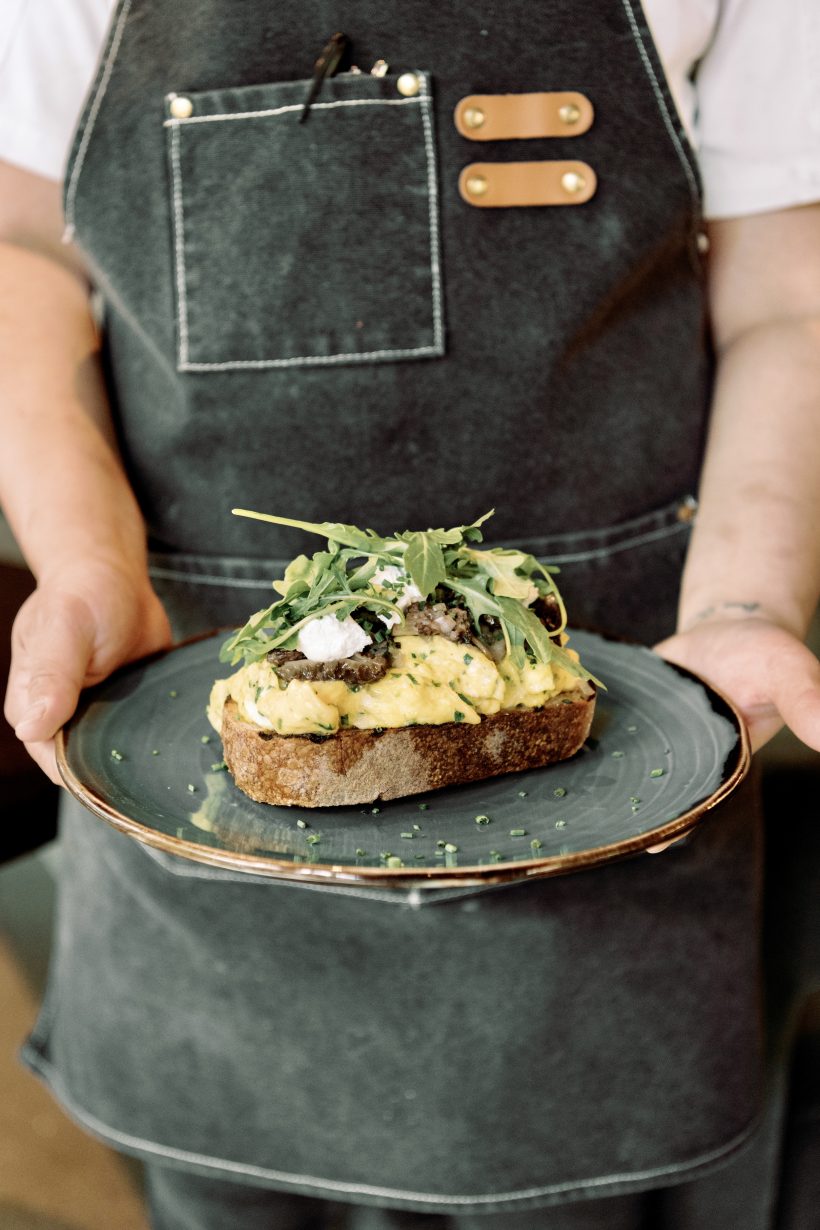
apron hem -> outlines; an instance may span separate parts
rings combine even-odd
[[[408,1191],[390,1187],[292,1174],[272,1168],[214,1157],[144,1139],[110,1126],[76,1103],[54,1066],[41,1053],[33,1036],[24,1043],[19,1054],[24,1064],[42,1081],[70,1117],[85,1130],[113,1148],[147,1163],[158,1162],[208,1176],[232,1176],[235,1180],[304,1195],[339,1201],[445,1214],[457,1211],[508,1211],[569,1203],[674,1185],[705,1176],[721,1168],[750,1143],[762,1121],[762,1114],[756,1114],[744,1128],[727,1142],[688,1160],[624,1173],[549,1184],[505,1192],[470,1195],[454,1195]]]

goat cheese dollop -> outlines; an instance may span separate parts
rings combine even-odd
[[[423,595],[405,570],[395,565],[386,565],[378,567],[372,578],[371,583],[374,589],[381,594],[389,593],[392,598],[395,594],[395,604],[399,611],[403,611],[413,603],[423,601]],[[398,614],[391,615],[381,614],[379,617],[389,629],[402,621]]]
[[[330,614],[312,619],[299,631],[297,639],[297,648],[308,660],[316,662],[327,662],[340,660],[358,653],[368,645],[372,643],[372,639],[350,615],[343,620],[337,619],[335,615]]]

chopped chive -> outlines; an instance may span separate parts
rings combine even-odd
[[[306,836],[306,842],[310,845],[314,845],[319,843],[321,839],[320,834],[311,833]]]
[[[399,835],[404,839],[414,839],[414,832],[403,832]]]
[[[510,829],[510,836],[522,836],[526,835],[526,830],[522,828],[518,829]]]
[[[623,751],[617,750],[611,753],[611,757],[617,759],[625,757]]]
[[[539,849],[542,847],[542,843],[539,839],[534,839],[530,842],[531,848],[535,849]]]
[[[450,853],[454,853],[458,851],[459,847],[457,845],[447,842],[444,847],[445,852]]]
[[[195,793],[197,789],[195,785],[189,783],[187,787],[188,792],[193,793]]]
[[[456,722],[462,722],[465,718],[465,714],[461,711],[455,709],[453,719]]]
[[[380,810],[382,810],[378,807],[375,807],[371,808],[371,814],[375,815],[380,814]]]
[[[358,857],[362,857],[366,856],[366,851],[360,848],[356,848],[356,856]]]
[[[524,798],[527,797],[527,792],[523,790],[519,790],[518,793],[518,797]]]
[[[119,761],[123,761],[123,755],[116,748],[112,748],[110,754],[112,759]]]
[[[413,830],[417,832],[421,832],[421,827],[417,824],[413,824],[412,826]]]
[[[211,738],[208,734],[201,736],[200,742],[203,744],[207,744],[211,742]]]
[[[301,829],[306,829],[308,826],[305,820],[301,818],[297,820],[297,827]]]
[[[160,753],[157,749],[153,749],[151,754],[154,756],[158,756]]]
[[[562,829],[566,827],[567,821],[563,819],[560,819],[555,822],[555,829]]]
[[[176,690],[172,690],[167,694],[171,698],[176,698],[178,694]]]
[[[400,857],[391,854],[386,860],[387,866],[393,868],[403,867],[405,865],[403,861]]]
[[[474,817],[476,824],[480,825],[485,826],[491,823],[491,818],[486,815],[481,814]]]
[[[637,805],[641,803],[641,798],[634,796],[630,796],[630,800],[629,800],[632,805]]]
[[[638,728],[636,725],[630,725],[626,728],[629,733],[633,733],[637,732]]]
[[[464,663],[468,665],[473,661],[473,657],[470,653],[465,653],[463,657]]]
[[[224,770],[227,768],[226,762],[224,760],[212,763],[210,767],[212,771],[216,772]]]
[[[554,797],[558,798],[562,798],[566,796],[567,790],[563,787],[558,787],[553,791]]]
[[[660,777],[664,775],[664,770],[661,768],[653,768],[649,774],[650,778],[656,778]]]
[[[418,804],[418,810],[423,811],[428,809],[429,808],[429,804],[424,802]]]

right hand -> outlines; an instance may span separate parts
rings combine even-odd
[[[54,752],[54,735],[74,712],[81,689],[103,680],[118,666],[171,645],[171,631],[167,616],[143,568],[134,569],[104,561],[69,563],[41,578],[37,588],[19,610],[12,629],[12,659],[5,704],[5,716],[36,762],[56,784],[61,784]]]

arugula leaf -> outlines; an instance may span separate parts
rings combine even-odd
[[[361,530],[354,526],[328,522],[314,523],[241,509],[231,509],[234,515],[273,523],[298,529],[324,537],[330,541],[361,550],[365,554],[384,551],[387,543],[371,530]]]
[[[503,613],[501,606],[494,596],[488,592],[488,578],[477,575],[471,578],[467,577],[456,578],[451,575],[447,579],[446,583],[449,588],[463,597],[476,625],[482,615],[493,616],[497,618],[502,617]]]
[[[482,552],[470,551],[469,553],[482,571],[488,574],[493,583],[493,592],[498,596],[506,596],[525,603],[532,599],[533,583],[528,575],[522,575],[527,558],[523,552],[496,549]]]
[[[552,660],[555,647],[546,628],[531,609],[522,605],[520,601],[506,596],[496,595],[496,599],[501,607],[505,623],[511,628],[515,629],[529,646],[538,662],[548,663]]]
[[[434,591],[437,586],[446,580],[447,571],[441,545],[432,532],[415,532],[408,537],[406,550],[404,555],[403,566],[423,596],[426,597]]]

